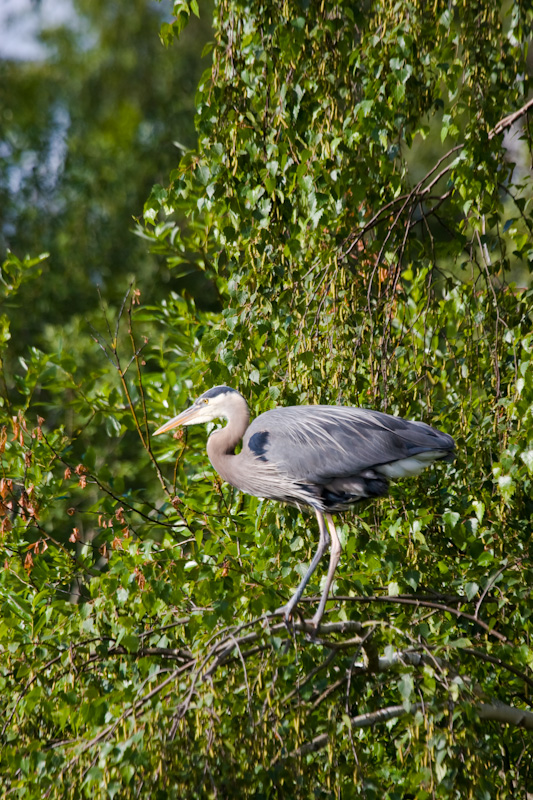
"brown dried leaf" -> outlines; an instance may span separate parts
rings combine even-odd
[[[81,540],[81,537],[79,529],[76,526],[69,537],[69,541],[74,543]]]
[[[140,567],[136,567],[134,573],[135,579],[138,585],[141,590],[145,587],[146,583],[146,579],[144,575],[139,568]]]
[[[3,533],[11,531],[13,526],[11,520],[7,517],[5,517],[2,521],[1,525],[0,526],[0,531]]]

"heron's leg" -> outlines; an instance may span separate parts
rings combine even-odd
[[[329,592],[336,568],[341,554],[342,548],[333,520],[330,514],[325,514],[331,538],[330,562],[325,585],[320,601],[319,606],[311,622],[314,627],[318,629],[322,617],[324,612],[328,597]]]
[[[319,526],[320,535],[318,548],[307,571],[294,594],[286,605],[279,611],[284,610],[284,618],[287,623],[295,607],[301,598],[307,584],[315,570],[319,562],[330,543],[330,539],[323,514],[319,510],[315,510]]]

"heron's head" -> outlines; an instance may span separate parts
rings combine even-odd
[[[246,401],[240,393],[224,385],[211,388],[197,398],[191,406],[167,422],[155,431],[154,435],[164,433],[176,427],[209,422],[218,418],[230,419],[233,414],[247,410]]]

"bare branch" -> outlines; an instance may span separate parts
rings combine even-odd
[[[467,619],[487,632],[487,634],[496,638],[500,641],[506,643],[510,642],[504,635],[492,628],[486,623],[475,616],[439,602],[430,601],[426,599],[412,598],[405,596],[370,595],[368,596],[336,596],[335,599],[339,601],[365,603],[383,602],[393,604],[397,603],[402,604],[432,608],[444,611],[457,617]],[[313,598],[307,598],[307,600],[313,600]]]
[[[366,234],[370,232],[378,223],[382,222],[387,213],[394,213],[394,217],[375,262],[373,276],[381,259],[385,245],[398,221],[408,207],[410,218],[414,207],[427,197],[436,184],[452,170],[455,164],[455,160],[445,166],[435,174],[441,165],[465,147],[465,142],[456,145],[443,155],[409,193],[401,195],[388,202],[378,211],[373,215],[371,219],[342,245],[348,245],[340,254],[346,258],[354,249]],[[501,119],[488,134],[489,141],[502,133],[519,119],[527,114],[533,106],[533,99],[531,99],[518,110]],[[441,197],[441,202],[453,193],[449,190]],[[437,206],[425,214],[432,213],[441,203],[439,202]],[[414,223],[410,222],[406,229],[411,228]],[[431,178],[430,183],[426,182]],[[395,211],[399,205],[399,210]]]
[[[486,662],[502,667],[522,680],[533,689],[533,679],[529,677],[512,665],[506,662],[501,659],[473,648],[462,648],[462,652],[467,653]]]
[[[494,702],[477,704],[473,706],[480,719],[494,721],[515,726],[528,730],[533,730],[533,712]],[[411,704],[409,711],[402,705],[397,705],[384,708],[353,717],[350,721],[352,727],[357,728],[371,727],[394,718],[406,716],[422,709],[422,703]],[[326,747],[330,740],[330,736],[324,732],[288,755],[289,758],[296,758],[309,753],[315,752]]]
[[[511,725],[529,730],[533,730],[533,713],[529,711],[494,702],[495,703],[480,704],[475,707],[481,719],[489,720]]]
[[[529,110],[533,107],[533,97],[519,109],[516,111],[508,115],[498,122],[489,134],[489,140],[500,134],[523,116],[528,114]]]

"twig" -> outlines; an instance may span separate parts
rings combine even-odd
[[[533,712],[494,702],[474,704],[473,707],[480,719],[500,722],[504,724],[508,724],[528,730],[533,730]],[[411,704],[409,711],[402,705],[391,706],[363,714],[354,717],[350,720],[352,727],[359,728],[370,727],[387,721],[391,719],[408,715],[422,709],[422,703]],[[328,734],[323,733],[303,745],[288,755],[288,758],[297,758],[324,748],[328,745],[330,738]]]
[[[528,113],[529,109],[533,107],[533,97],[519,109],[500,120],[489,133],[489,139],[491,139],[495,136],[501,133],[507,128],[509,127],[520,118]]]
[[[512,665],[499,658],[483,652],[474,648],[461,648],[462,652],[467,653],[483,661],[497,665],[502,667],[522,680],[533,689],[533,679],[529,677]]]
[[[486,596],[489,591],[494,585],[502,573],[504,572],[508,565],[506,559],[504,564],[487,583],[476,605],[474,615],[477,619],[479,612],[480,608]]]
[[[472,614],[464,612],[442,603],[403,596],[383,596],[379,595],[361,596],[340,596],[338,595],[334,598],[339,601],[348,602],[365,603],[384,602],[393,604],[397,603],[415,606],[416,607],[421,606],[441,610],[462,618],[467,619],[483,629],[490,635],[505,643],[509,643],[509,639]]]
[[[446,152],[409,193],[397,197],[387,203],[361,228],[357,232],[350,244],[340,255],[347,257],[359,243],[365,234],[371,230],[382,220],[383,216],[395,209],[400,205],[401,207],[390,227],[385,242],[389,239],[390,235],[400,216],[408,205],[415,201],[416,205],[430,193],[433,187],[446,175],[453,169],[454,163],[448,164],[434,176],[430,182],[424,186],[426,182],[445,161],[465,147],[465,142],[456,145]],[[488,134],[488,139],[491,140],[503,132],[515,122],[528,113],[533,106],[533,99],[529,99],[521,108],[501,119]],[[452,191],[447,191],[443,198],[449,197]],[[384,246],[382,246],[379,256],[383,252]],[[375,263],[379,263],[379,257]],[[373,273],[375,274],[376,266]]]

